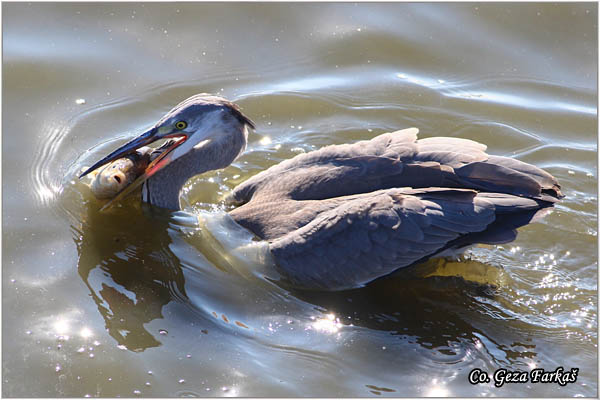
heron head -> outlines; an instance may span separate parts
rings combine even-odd
[[[150,129],[111,153],[93,165],[80,175],[80,178],[101,167],[115,160],[135,152],[139,148],[164,139],[173,139],[148,166],[141,177],[142,181],[149,178],[167,165],[193,150],[197,150],[211,142],[225,140],[228,134],[240,134],[247,135],[247,128],[254,128],[253,122],[242,114],[238,106],[221,97],[203,93],[190,97],[179,104],[166,114]]]

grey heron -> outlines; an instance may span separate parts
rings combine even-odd
[[[550,174],[534,166],[515,159],[487,154],[485,145],[471,140],[451,137],[418,138],[417,128],[409,128],[350,144],[332,145],[286,160],[250,178],[236,187],[228,199],[238,206],[229,213],[236,222],[267,242],[278,269],[292,284],[307,288],[337,290],[359,287],[404,267],[478,243],[506,243],[516,238],[516,228],[523,226],[563,197],[557,180]],[[202,173],[227,167],[245,150],[249,131],[254,128],[253,122],[233,103],[221,97],[199,93],[183,101],[161,118],[151,129],[109,154],[84,172],[82,176],[145,145],[164,139],[169,139],[141,176],[117,198],[122,197],[136,186],[142,185],[142,201],[165,209],[178,210],[180,190],[189,178]]]

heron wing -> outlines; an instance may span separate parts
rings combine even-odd
[[[431,188],[427,189],[390,189],[332,200],[336,204],[301,227],[271,241],[270,248],[282,273],[296,286],[332,290],[336,290],[359,287],[373,280],[391,273],[395,270],[425,259],[446,249],[462,237],[477,232],[484,232],[496,219],[499,214],[517,214],[523,211],[535,211],[541,207],[538,201],[510,195],[478,193],[473,190]],[[487,241],[493,240],[488,236]]]
[[[296,200],[319,200],[359,193],[366,193],[382,189],[405,187],[419,188],[438,187],[465,188],[525,196],[552,202],[563,196],[558,183],[551,175],[536,167],[510,158],[485,154],[486,146],[468,139],[445,137],[436,137],[417,140],[418,129],[411,128],[380,135],[372,139],[349,144],[327,146],[319,150],[297,156],[272,167],[254,176],[234,189],[230,197],[234,203],[243,204],[253,199],[289,198]]]

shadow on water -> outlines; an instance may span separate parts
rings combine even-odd
[[[78,273],[87,287],[104,320],[107,331],[120,345],[137,352],[152,347],[160,346],[161,342],[144,328],[144,324],[162,317],[162,308],[171,301],[185,296],[184,278],[178,258],[169,249],[171,241],[167,231],[168,221],[166,217],[154,210],[144,212],[138,207],[126,207],[114,209],[107,213],[100,213],[96,204],[89,202],[86,208],[86,214],[79,227],[72,226],[78,254]]]

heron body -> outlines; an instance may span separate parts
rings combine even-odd
[[[257,174],[235,188],[227,200],[239,206],[229,213],[236,222],[267,242],[278,269],[292,284],[307,288],[337,290],[358,287],[414,263],[477,243],[505,243],[516,238],[516,228],[524,225],[563,197],[557,180],[546,172],[532,165],[510,158],[488,155],[484,145],[471,140],[447,137],[417,139],[418,129],[411,128],[386,134],[352,144],[334,145],[294,157]],[[220,97],[200,94],[185,100],[164,116],[152,129],[113,152],[86,171],[82,176],[149,143],[166,138],[172,138],[137,181],[142,185],[142,200],[156,206],[174,210],[179,209],[179,192],[188,179],[201,173],[226,167],[245,150],[249,130],[255,126],[234,104]]]

